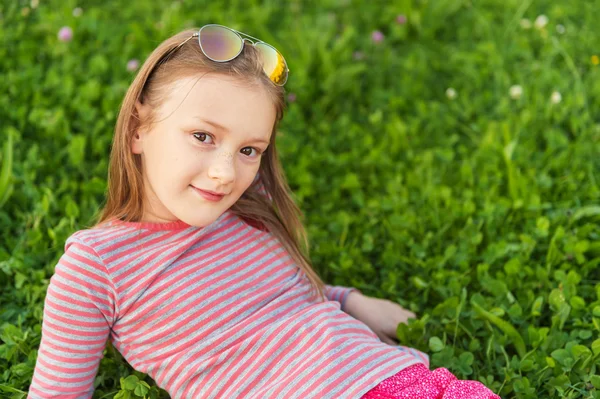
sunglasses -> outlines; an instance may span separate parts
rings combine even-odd
[[[242,51],[246,40],[252,43],[262,56],[263,66],[263,70],[273,83],[279,86],[283,86],[287,81],[289,70],[284,58],[280,52],[272,46],[260,40],[248,35],[225,26],[216,24],[209,24],[204,26],[178,46],[173,51],[179,48],[192,38],[197,37],[201,50],[206,57],[216,62],[226,62],[236,58]],[[241,35],[248,37],[243,39]]]

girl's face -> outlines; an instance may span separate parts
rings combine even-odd
[[[267,148],[276,116],[275,107],[262,88],[242,86],[232,78],[206,73],[200,79],[193,77],[177,80],[167,98],[158,109],[152,110],[157,113],[157,122],[149,129],[140,128],[134,135],[131,145],[133,153],[141,154],[144,185],[144,209],[142,222],[167,222],[179,220],[194,226],[203,227],[211,223],[234,204],[252,183],[258,171],[261,160],[260,154]],[[201,189],[225,194],[220,201],[212,202],[200,195],[194,187]],[[148,105],[137,102],[136,108],[142,121],[149,115]]]

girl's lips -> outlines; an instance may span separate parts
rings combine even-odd
[[[211,201],[215,201],[216,202],[221,200],[224,196],[225,195],[215,195],[213,194],[197,188],[195,186],[191,186],[194,190],[204,198]]]

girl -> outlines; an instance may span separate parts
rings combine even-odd
[[[198,30],[186,30],[162,42],[145,62],[127,92],[118,117],[110,159],[107,201],[95,226],[71,234],[50,281],[45,302],[41,340],[29,398],[91,398],[94,380],[108,338],[134,369],[148,374],[174,398],[499,398],[478,381],[459,381],[444,368],[428,371],[429,359],[424,353],[396,344],[395,327],[415,315],[388,301],[364,296],[355,288],[325,285],[311,267],[301,212],[292,199],[277,155],[275,133],[284,111],[284,85],[289,71],[281,54],[269,45],[221,25],[208,25]]]

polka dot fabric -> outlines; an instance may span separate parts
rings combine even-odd
[[[431,371],[423,363],[417,363],[384,380],[364,395],[360,399],[502,399],[480,382],[471,380],[458,380],[447,368],[438,368]]]

